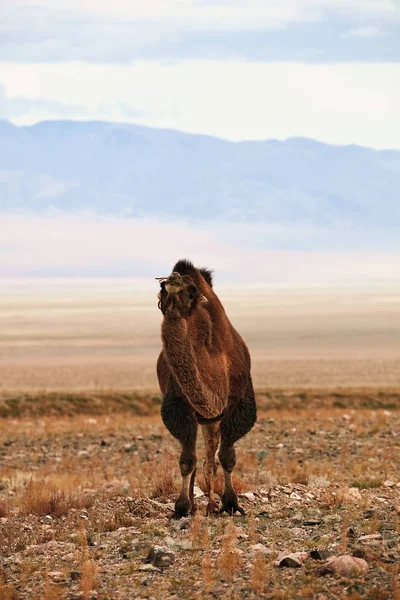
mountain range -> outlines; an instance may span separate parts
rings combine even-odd
[[[16,126],[7,121],[0,121],[0,213],[38,214],[56,210],[75,212],[85,210],[116,216],[183,219],[191,221],[214,220],[285,224],[305,224],[327,226],[397,227],[400,223],[400,151],[370,149],[357,146],[335,146],[304,138],[293,138],[286,140],[232,142],[212,137],[136,125],[106,122],[46,121],[30,126]]]

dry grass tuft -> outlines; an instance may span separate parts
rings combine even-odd
[[[58,585],[53,583],[46,577],[46,579],[44,589],[44,593],[40,600],[61,600],[65,597],[64,596],[63,592]]]
[[[134,526],[134,518],[128,513],[126,509],[122,508],[117,509],[109,519],[104,519],[99,522],[96,529],[101,533],[107,532],[111,532],[123,527],[127,528]]]
[[[195,515],[192,517],[191,524],[191,536],[192,538],[193,546],[197,545],[200,538],[200,534],[202,522],[202,518],[200,512],[196,511]]]
[[[81,567],[80,588],[83,593],[85,600],[90,598],[92,592],[95,588],[97,583],[96,571],[96,566],[93,560],[92,560],[87,557],[81,562]]]
[[[8,517],[10,510],[9,502],[6,500],[1,500],[0,503],[0,518],[4,517]]]
[[[176,480],[177,474],[177,463],[176,459],[169,451],[165,451],[160,462],[156,464],[152,477],[152,488],[151,497],[163,499],[168,499],[177,492]]]
[[[31,480],[26,489],[22,501],[23,512],[26,514],[34,514],[40,516],[50,515],[53,516],[60,516],[68,513],[71,508],[81,509],[90,507],[92,503],[92,499],[86,496],[68,493],[63,490],[58,490],[51,484],[47,482]]]
[[[350,485],[351,487],[355,487],[359,489],[371,489],[381,487],[383,484],[383,480],[379,478],[360,477],[352,482]]]
[[[307,485],[309,480],[309,475],[305,465],[299,464],[298,460],[292,459],[286,464],[284,469],[281,471],[279,479],[281,484],[295,483]]]
[[[253,544],[255,544],[257,540],[257,535],[256,524],[253,513],[251,514],[248,519],[249,537],[249,541]]]
[[[215,579],[215,575],[212,563],[211,556],[211,547],[209,533],[209,529],[206,525],[202,537],[202,543],[205,551],[204,556],[202,563],[203,577],[205,586],[205,590],[207,594],[211,594],[212,587]]]
[[[0,575],[0,599],[3,600],[18,600],[18,595],[15,589],[13,586],[5,584],[5,583],[1,574]]]
[[[340,551],[342,554],[346,554],[348,546],[349,539],[348,532],[348,521],[347,517],[345,517],[342,522],[341,529],[341,536]]]
[[[250,585],[253,592],[259,595],[264,594],[269,578],[268,563],[266,559],[262,554],[258,554],[255,558],[253,565]]]
[[[80,579],[80,589],[83,594],[83,599],[88,600],[91,596],[92,592],[95,588],[97,584],[97,579],[96,574],[97,570],[94,561],[90,558],[88,546],[88,533],[84,525],[82,524],[78,531],[78,541],[80,545],[79,554],[80,552],[80,570],[81,574]]]
[[[242,562],[239,551],[236,547],[237,541],[237,532],[233,521],[230,520],[225,530],[225,534],[222,539],[222,544],[221,551],[218,562],[218,567],[221,574],[224,579],[230,581],[234,578],[236,572],[240,569]]]

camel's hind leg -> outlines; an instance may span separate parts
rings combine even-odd
[[[232,474],[236,461],[236,455],[234,444],[242,437],[251,430],[256,420],[256,407],[254,395],[252,388],[248,397],[236,403],[231,401],[221,421],[221,443],[218,456],[221,464],[224,470],[224,491],[221,499],[222,501],[221,513],[226,512],[232,515],[236,512],[245,514],[243,509],[239,506],[237,496],[232,483]]]
[[[175,510],[174,517],[179,518],[186,516],[195,510],[193,494],[193,490],[196,467],[196,450],[197,428],[197,421],[193,410],[188,403],[185,398],[175,396],[167,392],[164,398],[161,411],[161,415],[164,423],[170,432],[181,444],[181,453],[179,461],[180,469],[182,477],[182,485],[180,494],[175,504]]]
[[[218,511],[218,506],[215,499],[214,484],[217,470],[216,457],[216,453],[218,448],[220,436],[220,423],[218,422],[207,424],[202,424],[202,428],[205,445],[205,455],[204,474],[207,486],[209,500],[206,511],[206,515],[217,513]]]

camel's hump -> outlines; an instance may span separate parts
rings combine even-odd
[[[177,272],[181,275],[193,275],[197,271],[199,272],[211,288],[213,285],[213,280],[212,276],[213,274],[212,270],[205,268],[196,268],[190,260],[186,259],[182,259],[177,262],[172,270]]]

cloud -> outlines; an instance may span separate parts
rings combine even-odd
[[[19,96],[13,97],[9,97],[6,93],[6,87],[0,83],[0,118],[12,120],[22,117],[28,119],[34,115],[34,119],[46,119],[56,115],[60,117],[88,116],[89,113],[86,107],[73,104],[66,104],[62,102],[37,98],[28,98]]]
[[[374,38],[383,35],[383,34],[379,27],[370,25],[372,26],[361,27],[352,29],[344,33],[342,37],[347,38]]]
[[[12,96],[7,95],[5,86],[0,81],[0,118],[4,119],[17,121],[22,118],[27,123],[32,123],[42,120],[70,118],[81,119],[104,117],[110,119],[115,115],[118,117],[122,114],[129,118],[137,118],[144,114],[133,106],[117,99],[112,103],[105,103],[92,107],[59,101],[43,99],[38,97],[29,98],[20,95]]]
[[[234,140],[284,138],[295,136],[310,137],[331,143],[346,144],[355,143],[376,148],[399,148],[400,122],[398,118],[398,107],[400,103],[400,64],[352,64],[314,65],[293,62],[261,63],[250,63],[243,61],[184,61],[168,64],[146,61],[141,61],[129,66],[94,65],[82,63],[24,65],[0,64],[0,79],[6,87],[9,97],[23,97],[35,103],[41,95],[44,101],[74,105],[77,101],[84,106],[89,117],[131,122],[217,136]],[[32,111],[13,120],[20,124],[34,121]],[[137,117],[127,114],[127,108],[136,112]],[[42,117],[37,113],[36,121]]]
[[[399,13],[396,0],[335,0],[287,0],[280,2],[273,0],[210,0],[206,1],[190,0],[148,0],[115,0],[111,3],[107,0],[59,0],[55,8],[53,0],[3,0],[3,10],[32,12],[41,9],[51,11],[56,18],[66,14],[71,16],[82,14],[128,19],[141,22],[153,21],[177,22],[185,25],[189,23],[211,27],[217,23],[226,28],[249,26],[258,28],[276,24],[285,24],[289,22],[322,19],[328,13],[345,14],[355,16],[372,15],[391,18]]]
[[[3,0],[0,27],[0,60],[23,62],[57,62],[81,60],[97,63],[105,62],[128,63],[134,60],[166,60],[188,58],[222,57],[273,60],[297,59],[319,61],[360,59],[381,60],[399,59],[399,48],[393,39],[383,47],[375,44],[363,46],[363,52],[342,42],[340,33],[333,38],[332,33],[340,24],[340,31],[365,27],[365,19],[373,18],[377,25],[393,29],[392,39],[400,30],[400,7],[390,0],[287,0],[280,2],[273,0],[236,0],[225,1],[165,0],[101,2],[74,2],[42,0],[37,2]]]
[[[218,282],[253,283],[278,283],[335,285],[339,283],[357,284],[378,282],[393,283],[400,279],[399,247],[397,251],[349,250],[293,251],[282,249],[259,247],[252,239],[252,232],[258,225],[247,226],[228,224],[195,228],[183,222],[176,223],[145,220],[127,220],[78,214],[59,214],[43,217],[10,215],[0,215],[1,249],[0,275],[5,276],[68,275],[131,276],[146,277],[150,283],[153,277],[167,274],[178,257],[189,257],[197,264],[210,266],[218,271]],[[242,238],[242,243],[236,245],[235,234]],[[296,235],[310,235],[299,228]],[[268,227],[263,234],[268,237]]]

